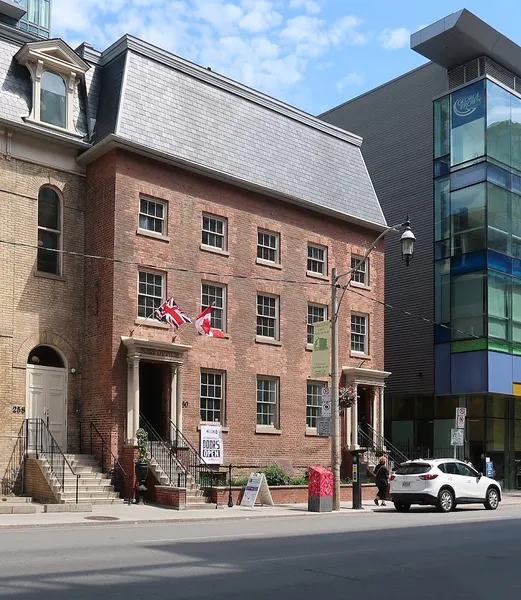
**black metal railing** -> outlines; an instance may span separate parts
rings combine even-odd
[[[19,495],[23,495],[25,490],[24,487],[24,477],[25,471],[24,467],[25,451],[25,424],[22,424],[20,429],[8,464],[1,483],[2,495],[8,495],[12,494]]]
[[[149,441],[148,448],[150,456],[159,466],[169,480],[171,485],[179,487],[186,487],[188,473],[183,464],[179,462],[170,444],[167,440],[163,439],[150,423],[143,415],[140,415],[140,426],[147,432]]]
[[[79,483],[80,475],[76,473],[45,423],[42,419],[26,419],[25,424],[25,456],[34,454],[37,459],[43,456],[46,460],[51,472],[62,493],[65,493],[65,477],[70,474],[76,478],[75,497],[75,503],[78,504],[79,496]]]
[[[226,484],[226,473],[217,471],[207,464],[197,451],[172,421],[168,421],[168,441],[178,460],[192,477],[198,486],[206,488],[212,488],[217,486]]]
[[[384,437],[373,427],[369,423],[364,423],[364,425],[360,427],[358,432],[360,445],[365,445],[378,454],[386,454],[392,462],[396,465],[406,462],[409,458]]]
[[[88,440],[89,454],[96,457],[100,462],[102,473],[107,473],[106,460],[110,458],[111,464],[110,474],[111,476],[111,482],[116,492],[124,499],[125,495],[125,488],[130,492],[133,486],[132,476],[126,472],[119,460],[113,453],[109,445],[103,437],[101,433],[94,423],[90,421],[88,432]],[[84,428],[84,424],[80,422],[80,454],[85,448],[85,444],[83,440]],[[130,502],[130,497],[126,501]]]

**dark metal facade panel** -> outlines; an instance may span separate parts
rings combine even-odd
[[[126,54],[122,53],[108,64],[104,66],[99,77],[99,90],[98,94],[99,102],[97,109],[96,120],[93,138],[94,143],[98,142],[107,136],[116,132],[118,114],[122,92],[126,59]]]
[[[387,221],[390,225],[401,222],[409,213],[417,240],[414,259],[408,270],[401,260],[399,235],[390,234],[386,240],[386,302],[398,308],[386,310],[385,333],[385,370],[393,372],[387,381],[389,394],[434,394],[434,359],[433,326],[416,317],[405,315],[397,309],[406,310],[430,320],[434,319],[433,242],[433,117],[432,99],[446,90],[447,80],[446,70],[432,63],[428,64],[323,115],[324,120],[353,132],[363,137],[362,151]]]

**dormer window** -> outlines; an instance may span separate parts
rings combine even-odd
[[[25,44],[16,55],[16,59],[29,70],[33,84],[32,103],[30,114],[24,118],[26,122],[51,129],[73,136],[82,137],[81,133],[77,131],[74,116],[74,107],[75,99],[78,93],[78,84],[90,66],[63,41],[56,39]]]
[[[42,75],[41,80],[40,121],[63,128],[67,128],[67,90],[65,82],[61,76],[55,73],[46,70]]]

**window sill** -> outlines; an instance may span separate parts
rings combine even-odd
[[[326,275],[309,271],[307,271],[306,274],[307,277],[319,279],[325,281],[329,281],[329,277]]]
[[[141,318],[136,318],[134,322],[135,325],[155,328],[162,329],[170,329],[170,325],[168,323],[164,323],[156,320],[154,317],[151,317],[147,319]]]
[[[280,270],[282,269],[282,265],[280,263],[276,263],[266,260],[260,258],[256,258],[256,264],[258,265],[265,266],[271,268]]]
[[[38,121],[27,117],[23,120],[27,123],[41,127],[47,128],[53,131],[75,137],[81,140],[84,138],[84,135],[68,129],[57,126],[42,121]]]
[[[312,352],[313,350],[313,344],[306,344],[305,350],[309,352]]]
[[[65,277],[61,275],[57,275],[55,274],[37,271],[35,271],[33,276],[46,279],[51,279],[57,281],[65,281]]]
[[[371,286],[357,282],[353,282],[353,280],[350,285],[353,287],[354,287],[368,291],[372,290],[371,289]]]
[[[197,431],[201,431],[201,428],[204,426],[212,425],[216,425],[216,423],[210,422],[202,422],[196,427]],[[229,433],[230,428],[229,427],[223,426],[221,424],[221,429],[223,433]]]
[[[230,256],[230,252],[215,247],[209,246],[203,245],[205,244],[200,244],[200,250],[228,257]]]
[[[138,228],[136,231],[136,235],[152,238],[161,241],[166,242],[170,242],[170,237],[154,232]]]
[[[258,434],[279,435],[283,434],[281,429],[276,429],[275,427],[263,425],[256,425],[256,428],[255,433]]]
[[[306,427],[306,431],[305,433],[306,437],[320,437],[322,436],[318,436],[317,428],[314,428]]]
[[[268,345],[277,346],[279,347],[283,345],[281,341],[270,338],[260,336],[256,336],[255,341],[255,343]]]
[[[350,357],[355,358],[362,358],[366,360],[371,360],[371,356],[362,352],[350,351]]]

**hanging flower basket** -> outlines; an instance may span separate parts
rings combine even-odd
[[[357,395],[354,387],[352,386],[344,387],[339,389],[339,404],[340,408],[350,408],[356,403],[357,399]]]

